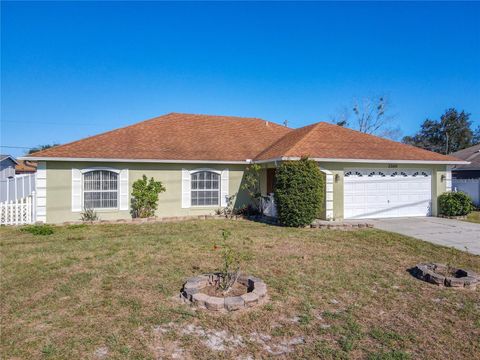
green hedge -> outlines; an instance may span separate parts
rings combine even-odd
[[[439,196],[439,210],[440,214],[448,216],[461,216],[468,215],[474,208],[471,198],[466,194],[462,192],[448,192]]]
[[[276,173],[276,184],[274,192],[278,215],[280,222],[284,225],[292,227],[298,227],[308,225],[315,219],[321,208],[323,200],[323,177],[318,165],[315,161],[303,158],[299,161],[286,161],[281,164]]]

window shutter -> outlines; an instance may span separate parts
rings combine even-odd
[[[82,210],[82,175],[80,170],[78,169],[72,169],[72,187],[71,191],[72,197],[72,212],[81,212]]]
[[[221,190],[220,188],[221,194],[221,199],[220,206],[223,207],[227,206],[227,198],[229,195],[229,171],[228,169],[224,169],[221,173]]]
[[[119,210],[129,210],[129,173],[128,169],[123,169],[120,171],[119,178]]]
[[[182,169],[182,208],[190,208],[191,206],[191,178],[190,173],[187,169]]]

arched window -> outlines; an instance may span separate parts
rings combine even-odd
[[[212,171],[201,171],[195,172],[191,174],[191,206],[219,206],[220,194],[220,175]]]
[[[83,207],[87,209],[109,209],[118,207],[118,175],[116,172],[105,170],[93,170],[83,174]]]

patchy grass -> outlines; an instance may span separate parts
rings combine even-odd
[[[84,358],[116,358],[151,359],[166,357],[211,359],[245,357],[261,358],[278,354],[288,358],[357,359],[480,358],[480,292],[439,288],[413,278],[406,270],[421,261],[448,262],[455,251],[456,265],[480,271],[480,257],[394,234],[370,229],[346,232],[329,230],[290,229],[243,221],[212,220],[165,224],[119,225],[89,225],[77,227],[56,227],[53,235],[37,236],[12,228],[0,228],[1,264],[1,358],[6,359],[35,358],[61,359]],[[211,314],[195,310],[173,299],[187,277],[214,269],[220,264],[219,254],[213,250],[214,240],[219,240],[221,228],[230,229],[236,247],[246,259],[244,270],[264,279],[269,287],[271,302],[249,311],[230,314]]]
[[[474,223],[480,223],[480,211],[472,211],[467,217],[466,221]]]

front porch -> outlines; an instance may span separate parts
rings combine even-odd
[[[264,215],[269,217],[276,218],[277,216],[277,210],[274,197],[274,192],[276,180],[275,176],[276,174],[276,164],[268,164],[271,166],[263,168],[261,174],[260,185],[262,196],[260,204],[261,210]],[[334,221],[334,173],[321,167],[319,168],[324,176],[324,184],[323,186],[324,190],[323,203],[317,217],[318,220],[330,221]]]

